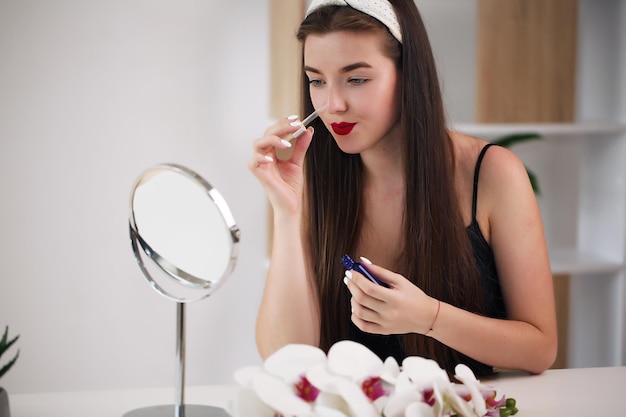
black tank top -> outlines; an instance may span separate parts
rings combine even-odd
[[[483,235],[476,218],[477,201],[478,193],[478,181],[480,168],[484,155],[489,147],[493,146],[493,143],[489,143],[481,150],[475,167],[472,206],[472,217],[471,222],[467,229],[475,260],[479,271],[485,305],[485,316],[501,319],[506,318],[506,311],[501,289],[493,252],[490,246]]]
[[[474,256],[479,272],[482,287],[485,306],[485,316],[502,319],[506,317],[506,310],[501,290],[493,252],[480,229],[476,216],[479,171],[485,153],[492,144],[490,143],[483,147],[480,153],[475,166],[472,204],[472,218],[467,230]],[[349,338],[366,346],[382,359],[392,356],[400,363],[405,356],[403,349],[396,335],[379,335],[366,333],[359,330],[354,324],[350,323]],[[477,376],[490,374],[494,370],[489,366],[472,360],[473,364],[467,363]]]

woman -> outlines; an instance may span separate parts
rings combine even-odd
[[[491,374],[494,367],[541,373],[554,362],[557,347],[556,324],[552,279],[539,209],[522,163],[509,150],[447,130],[434,61],[425,28],[413,0],[314,0],[297,34],[303,45],[303,109],[306,114],[326,106],[320,117],[293,145],[284,139],[301,127],[293,116],[276,122],[254,144],[254,154],[248,166],[265,189],[274,211],[273,246],[269,271],[257,322],[257,345],[264,358],[287,343],[306,343],[326,349],[344,338],[360,341],[383,358],[417,355],[433,358],[450,373],[457,363],[466,363],[479,375]],[[368,269],[389,287],[376,285],[354,270],[344,276],[342,254],[372,259]],[[274,151],[293,147],[288,160],[277,159]]]

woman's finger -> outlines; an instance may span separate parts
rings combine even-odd
[[[371,322],[379,322],[380,314],[376,311],[369,308],[363,305],[356,301],[353,296],[351,299],[351,309],[352,315],[364,321]]]
[[[267,128],[263,135],[264,136],[277,136],[290,142],[294,139],[293,134],[302,128],[302,124],[296,115],[293,115],[286,118],[282,118],[272,125]]]
[[[274,162],[274,158],[272,156],[265,154],[254,154],[252,158],[250,160],[248,164],[249,170],[253,170],[267,164]]]
[[[360,304],[372,310],[379,310],[385,304],[385,298],[379,289],[387,290],[385,288],[373,283],[361,274],[355,271],[346,271],[344,283],[345,282],[354,299]]]

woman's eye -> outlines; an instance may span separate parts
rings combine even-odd
[[[355,85],[361,85],[365,84],[368,80],[369,79],[361,78],[351,78],[349,81],[350,84]]]
[[[313,87],[321,87],[323,85],[323,81],[318,79],[311,79],[310,81],[309,79],[309,84]]]

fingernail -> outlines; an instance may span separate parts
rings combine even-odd
[[[360,257],[360,260],[365,263],[371,265],[372,265],[372,263],[368,258],[364,257]]]
[[[352,278],[352,272],[350,270],[346,270],[345,273],[345,278],[349,279],[350,281]]]
[[[294,121],[290,123],[290,126],[295,127],[301,126],[303,124],[299,121]]]
[[[291,115],[287,117],[288,120],[293,121],[297,120],[300,117],[297,115]]]
[[[343,278],[343,283],[346,285],[348,285],[348,278],[346,277]]]
[[[281,143],[288,148],[290,148],[292,146],[290,142],[284,139],[281,139]]]
[[[273,162],[274,160],[271,156],[267,155],[264,155],[264,159],[269,162]]]

